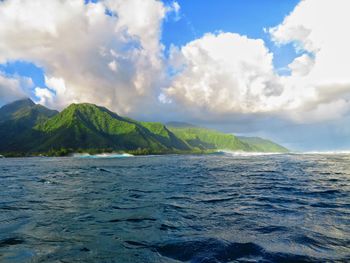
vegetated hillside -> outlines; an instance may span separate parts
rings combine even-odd
[[[24,121],[29,126],[31,126],[46,120],[55,115],[59,113],[54,110],[50,110],[43,106],[35,103],[29,99],[22,99],[24,100],[19,100],[12,103],[6,105],[0,108],[0,124],[9,121],[15,121],[19,122]]]
[[[60,113],[48,109],[29,100],[15,102],[13,105],[7,105],[1,108],[0,111],[6,117],[6,121],[2,121],[0,125],[0,134],[4,134],[7,140],[3,140],[0,144],[0,151],[6,155],[34,155],[42,153],[52,155],[64,155],[76,151],[98,152],[105,151],[123,151],[132,152],[136,154],[182,152],[191,151],[191,149],[186,143],[179,139],[161,123],[155,123],[139,122],[128,118],[124,118],[114,113],[103,107],[85,103],[81,104],[72,104]]]
[[[45,122],[35,127],[35,130],[39,131],[45,134],[45,139],[37,150],[44,151],[51,148],[98,149],[125,150],[126,151],[142,149],[145,151],[163,153],[178,150],[190,150],[184,143],[179,140],[163,125],[159,123],[143,123],[121,117],[105,108],[90,104],[72,104],[59,114]]]
[[[23,99],[15,102],[4,106],[0,109],[0,150],[4,152],[5,151],[25,151],[27,145],[31,143],[31,141],[35,140],[35,137],[32,137],[32,129],[34,126],[44,122],[59,113],[53,110],[48,109],[43,106],[34,104],[31,100],[27,99]]]
[[[257,137],[241,137],[235,136],[231,134],[226,134],[218,131],[205,128],[198,127],[194,125],[181,122],[171,122],[166,125],[176,136],[182,139],[186,142],[193,147],[201,149],[216,149],[238,151],[261,152],[280,152],[282,153],[290,151],[288,149],[269,140]]]
[[[155,122],[140,122],[126,117],[122,117],[102,107],[86,103],[71,105],[59,113],[34,103],[30,99],[25,99],[3,106],[0,110],[0,154],[7,156],[27,156],[43,154],[48,155],[66,155],[73,152],[88,152],[93,153],[118,151],[139,154],[194,153],[212,152],[218,149],[224,149],[236,151],[281,151],[286,149],[270,141],[263,140],[259,138],[252,138],[255,140],[240,139],[233,135],[184,123],[172,123],[165,125]]]
[[[280,145],[269,140],[258,137],[247,137],[239,136],[238,139],[245,143],[249,144],[253,151],[260,152],[280,152],[282,153],[290,151],[286,148]]]
[[[192,147],[204,150],[205,149],[225,149],[235,151],[239,150],[244,151],[251,151],[253,150],[250,145],[241,141],[235,136],[231,134],[226,134],[218,131],[205,128],[197,127],[193,125],[187,126],[184,124],[179,125],[173,122],[174,123],[168,123],[167,126],[176,136],[185,141]]]

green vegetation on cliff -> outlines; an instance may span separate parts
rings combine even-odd
[[[257,137],[247,137],[239,136],[238,139],[243,142],[249,144],[252,150],[252,151],[259,152],[279,152],[284,153],[289,151],[288,149],[269,140]]]
[[[3,106],[0,110],[0,154],[7,156],[30,156],[35,155],[64,156],[74,152],[86,152],[91,154],[105,152],[126,152],[134,154],[198,153],[203,153],[221,149],[247,151],[286,151],[286,149],[272,142],[256,138],[252,141],[242,139],[230,134],[225,134],[218,131],[197,127],[191,124],[179,123],[171,123],[167,125],[155,122],[141,122],[120,116],[106,108],[87,103],[79,104],[72,104],[61,112],[50,110],[40,105],[34,104],[30,99],[25,99]]]
[[[205,128],[197,127],[191,125],[187,126],[183,123],[180,125],[176,123],[168,123],[167,126],[177,137],[185,141],[189,145],[194,148],[197,148],[202,150],[209,149],[225,149],[235,151],[235,150],[248,151],[252,151],[251,147],[247,144],[241,141],[235,136],[231,134],[226,134],[218,131]]]

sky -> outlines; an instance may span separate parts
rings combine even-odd
[[[188,0],[49,0],[2,0],[0,4],[0,106],[15,100],[28,97],[43,105],[60,110],[72,103],[87,102],[107,107],[119,114],[146,121],[185,121],[230,133],[267,137],[296,151],[350,150],[350,73],[350,37],[348,26],[350,22],[350,0],[226,0],[210,1]]]

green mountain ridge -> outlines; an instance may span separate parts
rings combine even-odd
[[[258,137],[253,137],[237,136],[238,139],[243,142],[249,144],[252,150],[258,152],[283,152],[281,153],[289,152],[289,150],[288,149],[269,140]]]
[[[231,134],[226,134],[218,131],[205,128],[197,127],[193,125],[187,126],[184,124],[179,125],[175,125],[171,123],[168,123],[168,128],[178,137],[188,143],[191,147],[196,148],[203,150],[209,149],[213,150],[218,149],[234,150],[251,151],[251,147],[247,144],[241,141],[235,136]]]
[[[206,153],[221,149],[247,151],[253,151],[257,149],[271,149],[285,152],[285,148],[266,140],[250,142],[246,140],[240,140],[237,136],[184,123],[170,123],[165,125],[157,122],[141,122],[120,116],[104,107],[86,103],[70,105],[61,112],[54,111],[33,102],[29,99],[25,99],[3,106],[0,110],[0,154],[6,156],[33,156],[38,155],[61,156],[76,152],[100,153],[105,152],[125,152],[135,154],[197,153]]]

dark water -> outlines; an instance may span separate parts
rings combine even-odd
[[[137,157],[112,159],[40,158],[14,159],[0,159],[0,262],[209,262],[350,262],[350,155],[284,155],[243,157],[226,155],[210,155],[206,156],[171,156]]]

